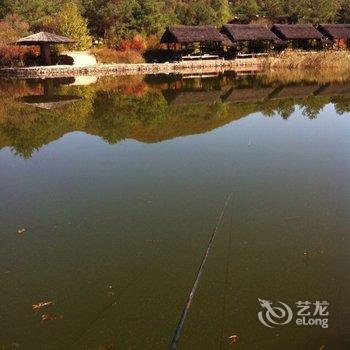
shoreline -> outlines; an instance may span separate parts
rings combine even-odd
[[[237,72],[252,71],[260,72],[264,67],[266,62],[266,58],[243,58],[245,59],[226,60],[220,59],[212,60],[182,61],[161,63],[117,64],[102,64],[86,66],[62,65],[48,66],[30,67],[0,68],[0,78],[53,78],[58,77],[58,78],[87,75],[102,76],[116,76],[146,74],[192,74],[218,73],[226,71],[235,71]]]

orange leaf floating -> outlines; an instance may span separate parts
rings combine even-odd
[[[229,339],[232,345],[237,344],[239,339],[240,338],[236,335],[233,335],[229,337]]]
[[[38,310],[42,308],[53,304],[55,302],[53,301],[47,301],[45,302],[40,302],[36,304],[33,304],[32,307],[33,310]]]
[[[44,322],[51,321],[59,319],[63,319],[63,315],[61,314],[43,314],[41,317],[41,321]]]

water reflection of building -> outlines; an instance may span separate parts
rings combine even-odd
[[[270,99],[278,99],[299,98],[306,98],[312,96],[314,96],[316,91],[320,88],[320,86],[316,84],[308,84],[306,85],[288,85],[284,86],[282,85],[275,89],[275,90],[270,97]]]
[[[320,90],[318,91],[318,95],[323,96],[350,96],[350,84],[332,83],[331,85],[330,83],[322,86]]]
[[[179,137],[207,132],[257,112],[267,116],[278,114],[286,120],[295,110],[295,106],[299,104],[303,109],[303,115],[310,118],[316,118],[325,105],[332,102],[339,114],[350,112],[350,83],[337,83],[321,84],[313,83],[285,84],[263,76],[239,78],[227,75],[205,79],[183,79],[176,77],[155,81],[150,84],[137,80],[138,87],[142,82],[147,89],[143,94],[127,93],[119,87],[126,81],[115,79],[97,83],[88,89],[71,86],[75,79],[41,81],[33,80],[18,85],[16,92],[12,83],[0,85],[0,91],[5,101],[0,122],[0,147],[11,146],[20,154],[30,156],[34,149],[38,149],[42,146],[59,138],[68,132],[81,131],[98,136],[111,143],[115,143],[126,138],[152,143]],[[28,109],[24,104],[51,110],[51,112]],[[63,106],[72,104],[79,99],[81,101],[72,108]],[[23,110],[26,115],[25,120],[18,117],[24,115]]]
[[[71,82],[71,79],[58,80],[52,79],[46,79],[42,81],[43,89],[43,95],[29,95],[21,97],[18,100],[28,105],[39,108],[46,109],[51,110],[49,109],[59,108],[68,104],[75,102],[81,98],[74,95],[55,95],[55,86],[60,85],[66,83],[66,84]]]
[[[326,96],[350,96],[350,84],[335,83],[333,84],[287,84],[289,85],[278,84],[255,86],[250,87],[236,85],[223,87],[219,90],[206,90],[205,88],[193,89],[181,89],[181,85],[177,85],[176,88],[163,90],[162,92],[169,105],[183,105],[210,104],[219,101],[229,103],[260,102],[270,100],[306,99],[311,97]]]
[[[208,91],[198,90],[187,91],[175,90],[163,90],[162,92],[164,97],[168,103],[168,104],[173,105],[184,105],[205,104],[209,104],[221,100],[221,96],[223,92],[219,90]]]
[[[273,93],[276,88],[272,86],[269,86],[265,87],[259,87],[247,88],[249,87],[238,88],[234,87],[230,89],[228,93],[224,98],[224,102],[234,103],[237,102],[262,101],[269,98],[269,96]]]

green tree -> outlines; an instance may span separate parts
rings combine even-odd
[[[212,0],[211,2],[211,6],[215,12],[216,14],[216,24],[220,26],[221,25],[226,23],[231,19],[232,15],[232,13],[230,5],[228,1],[229,0]]]
[[[301,22],[317,24],[328,22],[332,22],[336,19],[340,5],[338,1],[330,0],[304,0],[301,4],[299,10],[299,21]]]
[[[138,7],[138,11],[135,15],[137,23],[137,31],[148,35],[155,34],[159,34],[163,31],[167,21],[167,18],[165,14],[165,10],[161,2],[154,0],[145,0],[139,2],[140,6]]]
[[[337,20],[341,23],[350,23],[350,0],[341,0],[340,4],[339,5],[339,9],[337,15]]]
[[[208,5],[204,3],[200,2],[193,2],[189,7],[186,14],[187,19],[186,24],[191,25],[204,25],[211,24],[215,23],[216,19],[216,14],[214,10]]]
[[[269,19],[273,22],[280,22],[281,18],[282,20],[284,16],[283,7],[283,0],[267,0],[263,1],[259,1],[258,3],[260,7],[262,13],[264,17]]]
[[[26,20],[29,24],[31,29],[34,31],[40,30],[40,29],[45,22],[58,11],[60,7],[66,0],[3,0],[2,11],[6,11],[6,13],[17,13]]]
[[[92,41],[87,26],[87,20],[82,17],[78,6],[74,3],[65,3],[61,9],[55,17],[55,22],[57,30],[60,34],[76,40],[76,43],[70,47],[74,49],[87,49],[91,47]]]
[[[248,23],[250,20],[258,15],[260,10],[256,0],[245,0],[247,1],[242,1],[236,2],[236,5],[234,9],[234,12],[239,18],[242,22]]]
[[[140,13],[140,6],[137,0],[122,0],[117,3],[109,3],[105,10],[109,21],[109,25],[106,30],[105,36],[110,47],[111,46],[117,46],[121,38],[131,38],[135,36],[138,32],[138,23],[137,19],[135,15]]]
[[[95,36],[100,37],[105,37],[106,31],[110,26],[107,19],[106,8],[109,1],[107,0],[82,0],[82,5],[83,13],[84,17],[88,20],[88,26],[90,30]]]

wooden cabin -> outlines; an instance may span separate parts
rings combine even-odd
[[[311,48],[317,49],[321,49],[326,38],[311,24],[275,24],[271,27],[271,31],[278,37],[289,45],[294,48],[310,49]]]
[[[275,43],[279,40],[277,36],[265,25],[247,24],[225,24],[221,29],[221,34],[229,39],[234,45],[236,51],[244,52],[245,51],[252,53],[265,52],[272,48]]]
[[[220,48],[223,38],[220,33],[215,26],[207,25],[203,26],[175,26],[167,27],[165,31],[160,40],[161,44],[166,44],[168,49],[179,50],[184,50],[188,52],[194,51],[197,48],[207,53],[214,52]]]
[[[339,49],[342,48],[350,49],[350,24],[322,24],[318,26],[318,31],[319,31],[327,38],[333,43],[333,48]]]

